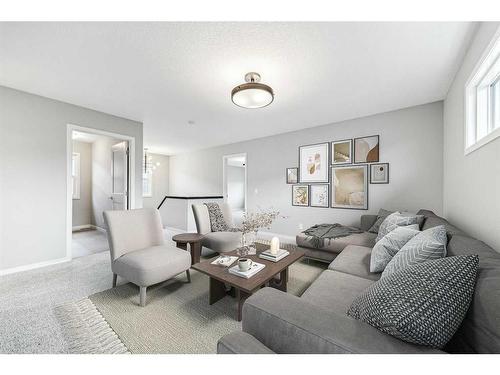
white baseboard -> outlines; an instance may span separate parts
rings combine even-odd
[[[30,270],[44,267],[61,263],[67,262],[71,260],[71,258],[67,257],[63,257],[65,258],[61,258],[53,260],[36,263],[6,269],[0,270],[0,276],[26,271]]]
[[[107,232],[105,228],[104,230],[104,228],[93,225],[91,225],[91,229],[92,228],[94,229],[102,232],[105,233]]]

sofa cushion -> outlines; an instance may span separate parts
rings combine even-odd
[[[376,234],[371,233],[367,232],[359,233],[352,234],[348,236],[334,239],[325,239],[324,246],[316,250],[320,250],[330,252],[336,254],[340,253],[349,245],[356,245],[369,247],[373,247],[375,243]],[[303,247],[307,248],[311,248],[310,243],[306,239],[307,236],[303,233],[301,233],[296,236],[296,241],[297,245]]]
[[[418,224],[414,224],[409,226],[399,227],[390,232],[379,241],[375,245],[372,250],[370,260],[370,272],[382,272],[390,261],[403,246],[412,238],[419,233],[420,233]]]
[[[382,278],[386,277],[391,274],[401,269],[420,263],[441,258],[446,256],[446,245],[447,241],[446,232],[444,226],[438,226],[421,232],[408,241],[396,255],[392,259],[387,265],[382,274]]]
[[[379,209],[379,211],[377,215],[377,219],[373,225],[368,229],[369,232],[374,233],[378,233],[380,226],[387,216],[388,216],[394,212],[395,211],[390,211],[383,209]]]
[[[166,280],[190,268],[191,262],[191,256],[189,252],[172,246],[162,245],[143,249],[131,252],[124,255],[112,262],[112,268],[113,272],[123,277],[134,284],[141,286],[149,286]]]
[[[321,274],[302,295],[301,298],[315,305],[330,311],[335,311],[344,315],[354,299],[362,293],[367,288],[374,283],[373,281],[344,273],[329,270],[325,270]]]
[[[433,212],[429,210],[419,210],[417,213],[418,215],[422,215],[426,218],[421,229],[424,230],[440,225],[444,225],[448,236],[449,241],[453,235],[465,235],[465,233],[458,228],[452,225],[445,219],[437,215]]]
[[[205,234],[202,240],[202,245],[214,251],[219,252],[226,252],[233,251],[241,245],[241,232],[212,232]]]
[[[470,237],[459,235],[454,235],[448,244],[447,250],[449,255],[462,255],[477,254],[479,258],[479,267],[475,291],[471,305],[462,325],[447,346],[445,350],[456,353],[500,353],[500,254],[483,242]]]
[[[329,269],[353,275],[367,279],[377,281],[380,277],[380,273],[371,273],[369,267],[370,269],[371,248],[362,246],[350,245],[345,248],[343,252],[338,255],[329,266]]]
[[[381,239],[387,234],[399,226],[406,226],[414,224],[419,224],[419,228],[423,222],[424,218],[422,215],[415,215],[406,213],[394,212],[385,218],[380,227],[376,239],[376,243]]]
[[[430,261],[405,268],[382,279],[371,286],[357,298],[349,309],[348,315],[365,322],[386,333],[412,343],[437,348],[443,348],[459,327],[468,309],[473,295],[479,259],[473,255],[449,257]]]

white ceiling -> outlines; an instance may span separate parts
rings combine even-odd
[[[260,137],[344,120],[440,100],[444,98],[475,28],[474,23],[368,23],[0,23],[0,84],[142,122],[144,126],[144,144],[150,151],[170,154]],[[260,72],[263,82],[273,87],[276,100],[268,107],[250,110],[237,107],[230,100],[231,88],[243,82],[243,74],[250,71]]]

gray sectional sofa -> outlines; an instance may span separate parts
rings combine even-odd
[[[243,309],[242,331],[235,332],[220,338],[217,348],[218,353],[406,353],[444,353],[438,350],[407,343],[384,333],[363,322],[354,319],[346,315],[346,311],[356,296],[380,278],[380,274],[369,273],[371,246],[347,245],[328,267],[300,297],[295,296],[270,288],[264,288],[246,300]],[[500,254],[482,242],[469,236],[442,218],[427,210],[420,210],[418,214],[425,215],[423,230],[439,225],[445,225],[448,237],[447,256],[470,254],[477,254],[480,260],[475,292],[470,308],[461,326],[443,351],[450,353],[500,353]],[[376,215],[363,215],[361,228],[366,230],[376,221]]]

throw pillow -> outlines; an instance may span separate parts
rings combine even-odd
[[[351,317],[365,322],[385,333],[411,343],[437,348],[443,348],[459,327],[466,314],[472,299],[475,283],[479,260],[477,255],[448,257],[423,263],[403,269],[373,284],[354,300],[347,313]]]
[[[446,256],[446,249],[447,239],[445,226],[441,225],[441,226],[434,227],[421,232],[408,241],[387,265],[382,274],[383,278],[403,268],[413,265],[431,260],[438,259]]]
[[[380,226],[387,216],[388,216],[393,213],[393,211],[389,211],[384,209],[380,209],[377,215],[377,219],[373,225],[372,225],[368,231],[369,232],[374,233],[378,233]]]
[[[409,240],[419,233],[419,227],[417,223],[410,226],[398,227],[389,233],[376,243],[371,252],[370,265],[370,272],[382,272],[395,255]]]
[[[225,220],[224,216],[220,207],[218,203],[214,203],[210,202],[211,203],[204,203],[207,207],[209,213],[209,217],[211,226],[211,231],[214,232],[228,231],[229,227]]]
[[[377,243],[381,239],[387,234],[396,228],[400,226],[406,226],[414,224],[418,224],[423,221],[423,216],[419,215],[411,215],[406,213],[394,212],[385,218],[380,226],[376,240]]]

